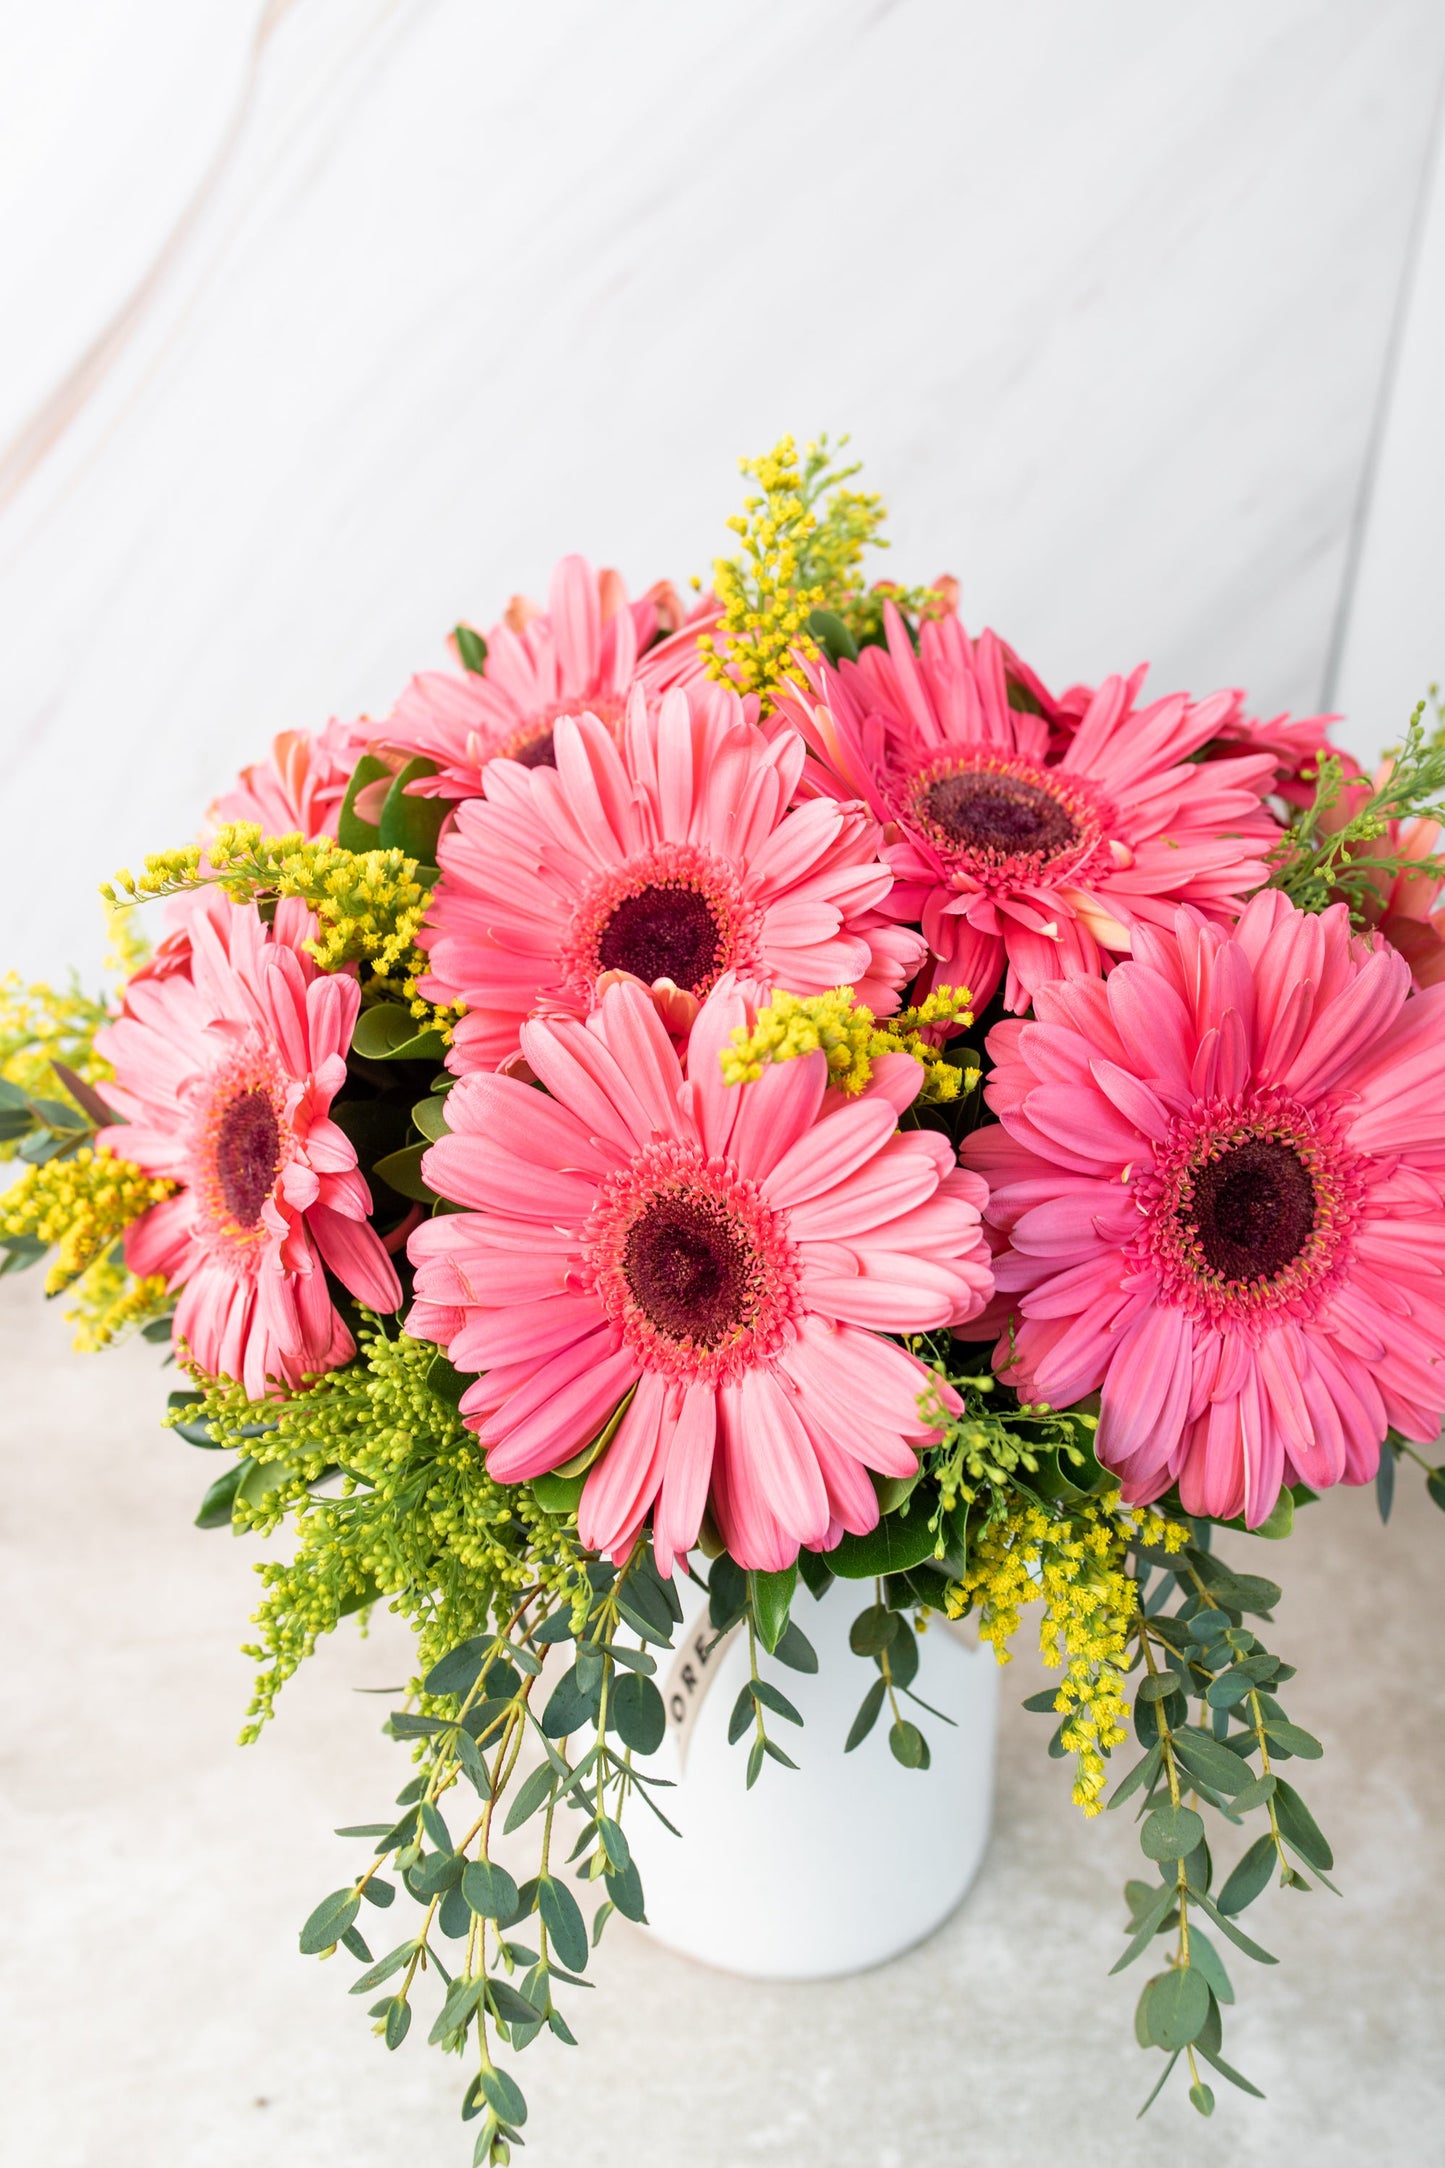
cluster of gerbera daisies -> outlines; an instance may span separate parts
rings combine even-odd
[[[1009,1606],[1051,1530],[1116,1572],[1106,1598],[1060,1597],[1061,1731],[1092,1807],[1124,1728],[1103,1684],[1147,1652],[1138,1587],[1152,1570],[1177,1583],[1183,1621],[1218,1614],[1217,1663],[1191,1680],[1175,1634],[1160,1643],[1185,1698],[1251,1658],[1265,1777],[1270,1669],[1243,1617],[1266,1608],[1209,1558],[1206,1522],[1276,1527],[1300,1499],[1437,1440],[1445,1407],[1445,941],[1428,798],[1443,757],[1415,728],[1407,762],[1371,781],[1328,747],[1328,719],[1252,718],[1239,694],[1146,696],[1142,670],[1053,693],[1002,638],[965,630],[954,584],[864,587],[857,568],[878,508],[789,444],[757,464],[740,554],[694,604],[563,558],[542,607],[517,599],[487,632],[457,628],[454,669],[421,673],[384,718],[286,735],[215,804],[199,842],[117,885],[121,901],[170,894],[168,930],[44,1097],[12,1061],[0,1115],[33,1167],[4,1204],[15,1259],[69,1238],[65,1277],[102,1268],[127,1318],[152,1314],[196,1378],[182,1426],[244,1441],[222,1517],[307,1510],[321,1474],[358,1478],[360,1446],[298,1447],[295,1409],[337,1405],[337,1377],[377,1375],[377,1345],[421,1350],[477,1499],[516,1496],[483,1545],[463,1497],[472,1609],[435,1565],[335,1579],[333,1613],[391,1594],[429,1622],[431,1660],[478,1624],[512,1654],[545,1615],[585,1640],[609,1571],[669,1577],[719,1557],[746,1576],[744,1603],[777,1647],[794,1579],[878,1569],[880,1605],[909,1614]],[[1171,1746],[1167,1697],[1152,1696],[1144,1801],[1232,1797],[1218,1743]],[[1209,2060],[1210,2000],[1190,2032],[1170,1987],[1150,2038]],[[502,2080],[471,2095],[495,2149],[518,2120]],[[1183,1843],[1151,1853],[1180,1878],[1170,1925],[1195,1896]],[[599,1803],[601,1872],[626,1885]],[[1273,1805],[1270,1855],[1297,1876]],[[529,2022],[492,1998],[501,2031]]]

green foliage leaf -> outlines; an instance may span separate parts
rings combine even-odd
[[[423,757],[413,758],[398,772],[385,799],[378,826],[382,849],[398,849],[424,866],[436,865],[436,847],[440,829],[451,807],[447,798],[408,795],[408,785],[438,772],[435,763]]]
[[[782,1571],[773,1572],[750,1571],[748,1581],[754,1623],[764,1647],[770,1654],[776,1650],[788,1623],[791,1604],[797,1581],[797,1568],[795,1564]]]
[[[790,1618],[773,1652],[779,1662],[801,1674],[816,1674],[819,1667],[817,1653],[794,1620]]]
[[[526,2122],[527,2106],[525,2098],[515,2081],[509,2074],[495,2067],[482,2069],[479,2080],[480,2091],[500,2123],[514,2130]]]
[[[1274,1803],[1281,1834],[1310,1865],[1322,1872],[1333,1868],[1334,1860],[1332,1850],[1297,1791],[1280,1777],[1276,1783]]]
[[[431,1204],[437,1201],[436,1194],[425,1181],[422,1169],[424,1155],[431,1148],[426,1142],[408,1145],[379,1159],[370,1171],[401,1196],[416,1202]]]
[[[488,650],[485,638],[471,626],[459,623],[453,630],[452,636],[458,656],[463,666],[469,673],[480,674],[484,673]]]
[[[410,2003],[401,1996],[392,1998],[386,2014],[384,2040],[389,2052],[399,2048],[406,2037],[410,2027],[412,2013]]]
[[[248,1455],[241,1458],[206,1489],[194,1524],[203,1530],[231,1526],[236,1496],[247,1476],[258,1464]]]
[[[1202,1973],[1191,1965],[1172,1968],[1149,1983],[1144,1992],[1145,2023],[1151,2042],[1167,2052],[1181,2050],[1193,2041],[1203,2029],[1209,2017],[1209,1987]]]
[[[359,1911],[360,1899],[353,1887],[333,1892],[318,1905],[309,1917],[300,1932],[299,1943],[301,1955],[315,1955],[336,1945],[354,1922]]]
[[[419,1945],[415,1937],[404,1942],[374,1964],[352,1984],[350,1992],[353,1996],[372,1991],[408,1963]]]
[[[362,1009],[353,1033],[352,1052],[363,1059],[376,1062],[402,1060],[439,1062],[447,1051],[441,1033],[431,1026],[419,1030],[417,1020],[405,1006],[392,1003],[375,1003]]]
[[[1394,1498],[1397,1457],[1392,1441],[1387,1437],[1381,1446],[1375,1483],[1377,1507],[1382,1523],[1388,1523]]]
[[[569,1969],[580,1974],[585,1968],[589,1947],[586,1927],[578,1904],[570,1889],[549,1875],[540,1878],[538,1886],[538,1909],[560,1961]]]
[[[886,1683],[880,1676],[870,1684],[847,1736],[844,1752],[851,1752],[866,1738],[873,1728],[883,1705],[886,1692]]]
[[[1425,1480],[1427,1493],[1436,1506],[1445,1511],[1445,1464],[1432,1469]]]
[[[1205,1836],[1205,1825],[1197,1812],[1183,1805],[1177,1807],[1166,1803],[1154,1808],[1145,1820],[1140,1833],[1141,1848],[1147,1857],[1160,1861],[1182,1859],[1195,1850]]]
[[[491,1977],[487,1983],[485,2000],[494,2017],[510,2029],[530,2027],[535,2030],[541,2019],[541,2012],[505,1980]]]
[[[936,1540],[928,1525],[928,1515],[916,1508],[905,1518],[893,1514],[882,1518],[874,1529],[865,1535],[845,1535],[834,1549],[827,1553],[827,1561],[833,1572],[844,1579],[867,1579],[908,1571],[933,1556]]]
[[[651,1678],[630,1673],[615,1681],[609,1699],[609,1720],[626,1746],[643,1755],[651,1755],[660,1746],[666,1730],[666,1713],[661,1693]]]
[[[364,853],[381,847],[378,826],[360,818],[355,809],[355,801],[366,788],[391,773],[389,763],[371,754],[365,754],[360,759],[350,781],[338,818],[338,840],[344,850]]]
[[[553,1471],[533,1478],[529,1486],[538,1504],[551,1515],[572,1516],[577,1513],[586,1479],[586,1473],[564,1478]]]
[[[795,1707],[776,1687],[766,1680],[754,1679],[749,1682],[753,1699],[788,1722],[801,1726],[803,1719]]]
[[[1174,1910],[1177,1892],[1173,1883],[1159,1884],[1145,1905],[1133,1916],[1131,1938],[1124,1951],[1110,1969],[1111,1975],[1119,1973],[1133,1963],[1154,1938]]]
[[[1232,1915],[1254,1902],[1274,1871],[1274,1834],[1266,1829],[1235,1864],[1215,1902],[1222,1911]]]
[[[621,1914],[637,1923],[645,1923],[645,1914],[642,1884],[636,1862],[631,1860],[625,1869],[615,1872],[608,1870],[607,1885],[611,1902]]]
[[[465,1696],[477,1682],[484,1660],[494,1644],[492,1635],[482,1635],[469,1638],[442,1658],[428,1673],[424,1682],[425,1691],[430,1695],[439,1696],[448,1695]]]
[[[930,1766],[931,1754],[925,1737],[916,1725],[906,1720],[896,1720],[890,1728],[888,1737],[890,1750],[897,1761],[906,1768],[924,1770]]]
[[[541,1719],[542,1732],[550,1739],[566,1738],[596,1720],[598,1706],[598,1692],[585,1692],[579,1679],[578,1667],[575,1663],[560,1679],[550,1695]]]
[[[545,1763],[526,1778],[513,1801],[504,1823],[504,1834],[510,1834],[529,1819],[551,1795],[557,1780],[552,1768]]]
[[[1172,1734],[1175,1752],[1190,1774],[1218,1793],[1235,1796],[1251,1783],[1251,1772],[1238,1756],[1203,1732],[1193,1729],[1181,1729]]]
[[[1231,2004],[1234,2000],[1234,1992],[1225,1967],[1213,1945],[1196,1922],[1191,1922],[1189,1940],[1191,1964],[1203,1975],[1218,2003]]]
[[[505,1924],[516,1918],[520,1894],[515,1881],[507,1870],[489,1859],[468,1862],[461,1879],[462,1893],[473,1914]]]
[[[854,1653],[863,1656],[877,1655],[890,1646],[900,1631],[902,1622],[899,1615],[880,1604],[875,1604],[858,1615],[852,1623],[849,1633],[849,1644]]]
[[[817,643],[826,653],[829,661],[836,666],[840,660],[857,661],[859,650],[852,634],[842,619],[834,612],[821,608],[814,608],[807,614],[807,628]]]
[[[1264,1729],[1271,1744],[1299,1758],[1314,1760],[1322,1757],[1323,1747],[1319,1741],[1300,1727],[1282,1719],[1274,1719],[1266,1722]]]
[[[1197,2052],[1203,2055],[1210,2065],[1229,2082],[1254,2098],[1263,2099],[1267,2096],[1228,2064],[1217,2054],[1201,2043],[1196,2043]]]

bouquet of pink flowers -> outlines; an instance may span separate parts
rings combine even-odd
[[[124,984],[105,1001],[9,984],[0,1018],[0,1137],[24,1168],[0,1202],[6,1268],[50,1257],[90,1346],[134,1328],[171,1345],[188,1378],[168,1417],[181,1439],[222,1458],[198,1519],[265,1535],[294,1522],[294,1554],[263,1569],[252,1737],[285,1679],[343,1617],[384,1603],[416,1628],[417,1676],[388,1725],[416,1765],[356,1874],[306,1921],[303,1952],[351,1951],[388,2048],[405,2039],[419,1987],[436,1978],[430,2039],[467,2056],[477,2161],[506,2161],[527,2107],[496,2051],[569,2030],[561,2009],[611,1911],[645,1917],[625,1810],[663,1811],[648,1760],[664,1734],[655,1655],[675,1638],[681,1576],[705,1583],[712,1631],[747,1622],[746,1784],[788,1757],[768,1721],[797,1715],[760,1660],[812,1668],[798,1595],[849,1578],[874,1584],[855,1639],[869,1681],[850,1749],[884,1713],[896,1759],[926,1770],[927,1736],[908,1713],[920,1619],[971,1617],[1002,1658],[1028,1602],[1060,1682],[1039,1697],[1085,1813],[1132,1801],[1145,1860],[1120,1967],[1155,1952],[1136,2027],[1210,2114],[1209,2071],[1252,2091],[1221,2053],[1227,1957],[1272,1962],[1238,1919],[1266,1885],[1326,1879],[1331,1850],[1285,1767],[1322,1751],[1281,1704],[1292,1669],[1265,1645],[1279,1587],[1240,1559],[1336,1482],[1390,1484],[1402,1455],[1427,1469],[1445,1411],[1445,938],[1435,806],[1445,794],[1445,738],[1414,718],[1397,757],[1374,779],[1328,745],[1328,718],[1255,720],[1237,693],[1146,698],[1142,671],[1054,694],[1000,637],[964,631],[954,582],[863,584],[882,511],[821,448],[784,442],[751,473],[738,550],[693,604],[564,558],[543,607],[517,599],[487,633],[456,627],[454,669],[422,673],[384,719],[286,735],[213,806],[198,840],[111,884]],[[378,1961],[357,1924],[402,1884],[421,1917]],[[551,1839],[563,1809],[581,1809],[577,1876],[600,1900],[589,1929]],[[542,1833],[538,1872],[520,1885],[495,1856],[495,1836],[531,1823]],[[144,898],[171,898],[153,951],[124,929]],[[1215,1862],[1204,1810],[1242,1839],[1227,1869]]]

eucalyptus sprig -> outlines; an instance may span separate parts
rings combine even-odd
[[[1332,1851],[1301,1795],[1279,1770],[1290,1759],[1315,1760],[1323,1753],[1319,1741],[1288,1718],[1278,1693],[1295,1671],[1267,1649],[1257,1625],[1268,1622],[1281,1593],[1274,1581],[1227,1566],[1205,1547],[1209,1531],[1196,1525],[1196,1539],[1176,1553],[1141,1544],[1134,1553],[1142,1606],[1131,1629],[1140,1676],[1132,1721],[1143,1755],[1116,1783],[1107,1803],[1113,1809],[1135,1799],[1141,1850],[1156,1877],[1128,1883],[1129,1941],[1112,1971],[1125,1970],[1161,1937],[1173,1937],[1164,1968],[1151,1975],[1138,2001],[1135,2024],[1138,2042],[1165,2054],[1165,2068],[1139,2113],[1145,2113],[1183,2056],[1188,2068],[1191,2104],[1207,2117],[1216,2103],[1200,2063],[1256,2098],[1259,2089],[1223,2058],[1223,2010],[1234,2002],[1234,1988],[1219,1951],[1200,1919],[1255,1963],[1274,1964],[1275,1958],[1237,1924],[1240,1915],[1277,1875],[1280,1886],[1304,1892],[1318,1882],[1331,1889]],[[1266,1824],[1218,1883],[1203,1807],[1238,1829],[1258,1815]]]
[[[666,1822],[649,1793],[666,1781],[637,1771],[632,1756],[656,1751],[666,1724],[648,1645],[668,1647],[682,1610],[671,1584],[658,1575],[643,1537],[621,1568],[593,1561],[575,1602],[550,1608],[540,1588],[530,1590],[496,1629],[461,1642],[429,1670],[416,1705],[393,1711],[386,1727],[394,1738],[421,1742],[422,1766],[398,1796],[400,1819],[338,1831],[343,1837],[375,1839],[371,1864],[315,1908],[299,1934],[302,1954],[329,1956],[340,1944],[365,1966],[350,1993],[388,1992],[368,2008],[377,2033],[393,2051],[408,2037],[417,1980],[430,1970],[444,1990],[428,2034],[429,2044],[475,2061],[462,2101],[463,2121],[479,2120],[473,2163],[508,2163],[528,2110],[517,2078],[495,2061],[497,2045],[519,2053],[545,2030],[567,2045],[576,2041],[555,1991],[585,1986],[588,1959],[613,1911],[644,1919],[643,1887],[621,1823],[627,1801],[636,1793]],[[363,1901],[388,1910],[399,1887],[422,1909],[421,1924],[378,1960],[356,1926]],[[493,1855],[500,1810],[500,1835],[538,1825],[538,1871],[521,1884]],[[533,1703],[547,1647],[571,1642],[576,1652],[538,1715]],[[555,1858],[558,1811],[565,1805],[586,1816],[565,1864]],[[575,1878],[605,1891],[589,1928],[570,1883]],[[468,1826],[455,1838],[442,1804],[449,1798],[453,1814]],[[523,1747],[530,1741],[541,1757],[523,1774]],[[459,1945],[450,1964],[440,1945]],[[389,1860],[399,1880],[380,1878]]]

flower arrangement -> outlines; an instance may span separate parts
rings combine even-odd
[[[753,463],[737,550],[689,607],[665,581],[631,601],[617,575],[564,558],[543,608],[517,598],[491,630],[454,629],[455,669],[418,675],[386,718],[286,734],[214,806],[196,840],[111,883],[117,989],[105,1000],[6,983],[0,1003],[0,1146],[22,1166],[0,1201],[3,1270],[45,1259],[90,1348],[134,1329],[171,1346],[188,1382],[169,1397],[177,1438],[218,1457],[199,1525],[295,1536],[289,1560],[262,1565],[251,1740],[288,1677],[342,1619],[385,1604],[415,1629],[416,1675],[386,1725],[415,1765],[392,1808],[357,1829],[358,1869],[303,1925],[303,1953],[350,1952],[378,2035],[398,2049],[421,2003],[432,2042],[465,2058],[476,2162],[506,2162],[527,2114],[514,2055],[564,2016],[611,1913],[646,1917],[627,1818],[665,1814],[657,1662],[681,1622],[680,1578],[702,1582],[715,1632],[746,1622],[751,1671],[731,1724],[751,1787],[797,1716],[771,1667],[815,1668],[803,1593],[868,1583],[852,1637],[867,1681],[848,1751],[884,1717],[896,1760],[922,1773],[931,1759],[911,1689],[927,1619],[971,1619],[1002,1661],[1029,1605],[1059,1683],[1035,1698],[1084,1814],[1129,1805],[1144,1858],[1116,1971],[1149,1954],[1135,2029],[1208,2116],[1214,2076],[1256,2090],[1222,2054],[1231,1965],[1274,1962],[1240,1918],[1268,1884],[1328,1884],[1333,1855],[1288,1767],[1322,1753],[1281,1701],[1294,1669],[1266,1645],[1279,1588],[1248,1555],[1332,1484],[1376,1482],[1386,1512],[1398,1460],[1418,1462],[1445,1506],[1445,1471],[1429,1463],[1445,1409],[1445,909],[1445,735],[1415,714],[1396,758],[1373,780],[1328,745],[1329,718],[1252,718],[1238,693],[1145,699],[1142,671],[1053,694],[1003,639],[963,630],[955,582],[864,584],[883,509],[829,451],[785,442]],[[359,1924],[401,1896],[419,1909],[379,1959]],[[495,1855],[500,1834],[535,1831],[536,1873],[520,1884]],[[134,932],[134,905],[170,898],[153,950]]]

